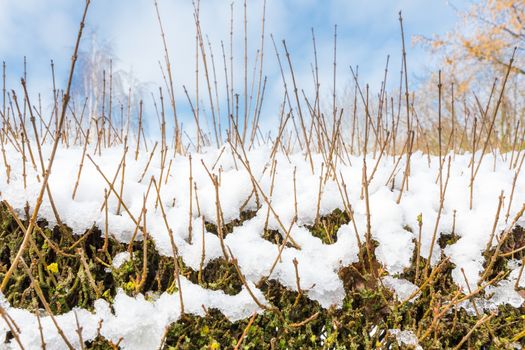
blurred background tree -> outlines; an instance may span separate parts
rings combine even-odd
[[[460,128],[468,130],[477,118],[480,140],[488,132],[492,117],[496,111],[497,101],[513,50],[517,49],[516,54],[501,103],[497,111],[494,131],[491,136],[491,144],[500,146],[503,150],[512,148],[515,142],[516,128],[525,131],[525,85],[525,62],[523,57],[525,40],[525,0],[486,0],[469,3],[463,10],[456,9],[461,18],[453,30],[445,34],[431,37],[415,36],[414,42],[425,47],[433,53],[438,60],[438,68],[442,73],[442,81],[443,127],[445,134],[458,133]],[[422,118],[421,122],[427,130],[437,127],[438,72],[436,71],[417,88],[414,105]],[[462,147],[468,149],[471,142],[466,136],[462,141]],[[430,143],[437,142],[430,137]],[[519,131],[520,139],[524,133]]]
[[[145,97],[146,83],[140,82],[135,78],[132,71],[127,71],[121,68],[118,59],[114,54],[112,42],[104,41],[99,41],[95,31],[91,31],[85,41],[85,45],[80,49],[77,67],[77,76],[74,82],[73,89],[74,105],[78,113],[84,108],[84,117],[83,122],[89,124],[94,121],[98,123],[110,121],[114,128],[119,128],[122,124],[127,129],[129,123],[132,128],[137,122],[138,109],[139,101]]]
[[[513,67],[513,72],[517,77],[525,75],[525,69],[522,58],[525,40],[525,0],[487,0],[470,4],[466,10],[460,12],[462,20],[457,24],[454,30],[443,35],[430,38],[419,36],[415,38],[416,43],[424,45],[430,50],[442,57],[442,69],[444,73],[451,75],[456,86],[456,92],[460,95],[470,89],[476,89],[480,84],[485,85],[487,77],[491,80],[496,76],[500,77],[505,72],[514,48],[518,50]]]

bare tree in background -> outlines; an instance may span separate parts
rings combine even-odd
[[[111,117],[113,126],[127,128],[127,123],[136,124],[138,105],[145,91],[145,85],[135,79],[132,72],[127,72],[118,68],[118,60],[115,56],[110,42],[97,40],[96,32],[92,32],[83,49],[79,54],[78,63],[78,74],[74,83],[73,90],[77,109],[86,105],[84,113],[84,123],[95,121],[107,120]]]

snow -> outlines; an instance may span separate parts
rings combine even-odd
[[[258,195],[261,205],[254,217],[235,228],[224,240],[259,301],[266,302],[255,284],[268,275],[278,256],[279,246],[263,238],[264,227],[279,231],[283,237],[290,228],[290,235],[300,248],[285,247],[270,276],[288,289],[297,290],[297,278],[293,262],[297,258],[301,290],[324,307],[341,307],[345,292],[337,270],[358,260],[357,237],[352,223],[340,227],[335,244],[325,244],[305,228],[315,222],[323,155],[313,153],[314,173],[303,153],[287,155],[277,151],[274,187],[271,196],[272,172],[271,147],[263,146],[247,152],[253,176],[270,202],[275,214],[269,208],[262,195]],[[147,229],[161,255],[173,256],[168,227],[172,230],[178,253],[188,266],[199,269],[205,241],[204,264],[223,255],[219,238],[204,229],[203,220],[217,223],[215,188],[205,168],[220,178],[219,197],[225,223],[238,218],[242,210],[257,210],[251,176],[228,145],[223,149],[209,148],[192,155],[192,176],[196,187],[190,200],[190,161],[188,156],[175,155],[169,172],[161,167],[160,152],[155,153],[145,173],[150,153],[143,150],[136,161],[132,151],[126,154],[123,200],[130,213],[119,207],[116,195],[110,191],[108,199],[108,225],[110,234],[119,241],[129,242],[135,229],[152,176],[160,187],[159,198],[153,186],[146,200]],[[442,250],[435,242],[431,263],[436,264],[444,253],[456,266],[453,272],[454,281],[466,292],[466,282],[461,272],[463,268],[470,284],[475,286],[483,269],[483,251],[489,241],[501,190],[506,193],[497,233],[506,227],[520,208],[525,197],[525,178],[519,177],[516,183],[509,219],[505,220],[514,174],[507,162],[508,154],[486,154],[474,184],[473,209],[469,208],[470,154],[450,154],[450,174],[437,233],[451,233],[454,226],[459,240]],[[399,274],[410,265],[418,235],[418,214],[422,216],[421,257],[428,258],[439,209],[439,158],[418,153],[411,156],[411,167],[408,185],[397,203],[405,166],[403,158],[394,172],[397,157],[383,156],[369,185],[371,235],[378,243],[376,255],[389,275]],[[102,319],[101,335],[116,342],[122,336],[121,346],[125,349],[149,349],[159,345],[166,326],[178,319],[180,310],[178,293],[162,294],[153,302],[140,295],[132,299],[120,291],[111,307],[100,299],[93,313],[77,310],[83,329],[83,340],[92,340]],[[86,156],[76,196],[72,198],[82,151],[80,145],[58,150],[49,184],[61,219],[79,235],[94,224],[105,227],[104,191],[110,187]],[[245,289],[237,295],[229,296],[220,291],[206,290],[182,278],[182,292],[186,312],[203,315],[203,308],[218,308],[231,320],[243,319],[261,310]],[[41,186],[35,170],[27,163],[26,188],[22,174],[22,160],[19,154],[7,144],[6,157],[11,169],[9,183],[5,172],[0,168],[0,197],[22,213],[27,201],[33,207]],[[337,168],[339,185],[344,181],[353,210],[359,239],[364,242],[367,217],[366,205],[362,193],[362,157],[349,156],[345,164],[339,161]],[[88,152],[109,180],[116,178],[115,189],[121,191],[121,175],[115,173],[124,153],[123,146],[102,149],[101,155],[88,147]],[[22,328],[21,339],[28,348],[39,347],[39,334],[35,316],[26,311],[12,308],[3,301],[2,305]],[[344,209],[343,197],[334,178],[330,176],[323,185],[319,208],[320,215],[327,215],[337,208]],[[517,307],[524,301],[510,286],[503,283],[488,289],[498,304],[504,301]],[[403,300],[417,288],[410,282],[388,276],[382,279]],[[63,347],[56,330],[47,316],[41,316],[49,349]],[[70,313],[56,317],[69,339],[77,339],[74,315]],[[39,215],[52,223],[56,220],[46,195]],[[116,269],[130,257],[122,253],[113,260]],[[369,177],[378,160],[369,154],[367,161]],[[0,320],[0,340],[7,330],[5,322]],[[157,204],[159,199],[165,209],[167,225]],[[297,214],[294,199],[294,170],[296,174]],[[45,160],[51,147],[44,145],[43,151]],[[193,239],[189,242],[190,219]],[[393,181],[387,182],[393,172]]]
[[[496,285],[491,285],[484,289],[484,294],[489,297],[475,297],[472,302],[470,299],[459,304],[459,307],[464,308],[470,315],[476,315],[476,309],[473,304],[473,301],[475,303],[477,308],[486,311],[494,312],[497,311],[500,305],[509,305],[515,308],[520,308],[525,300],[516,290],[515,287],[521,267],[521,262],[517,260],[509,260],[506,266],[511,270],[507,278],[506,278]],[[525,282],[522,275],[519,282],[519,288],[525,288]]]
[[[127,252],[123,252],[116,254],[112,261],[112,265],[115,269],[119,269],[122,265],[123,264],[131,259],[131,255],[130,253],[126,251]]]
[[[423,348],[418,344],[418,340],[416,335],[411,331],[408,330],[402,331],[398,329],[390,329],[389,332],[395,336],[399,346],[404,346],[402,345],[415,347],[416,350],[423,350]]]
[[[410,300],[408,300],[419,288],[415,285],[409,281],[405,279],[401,279],[390,276],[385,276],[382,280],[383,285],[388,288],[394,291],[400,302],[405,300],[412,301],[418,298],[418,294],[414,295]]]

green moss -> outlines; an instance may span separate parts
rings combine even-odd
[[[239,218],[232,221],[223,225],[222,230],[224,238],[229,234],[232,233],[234,228],[240,226],[246,221],[250,220],[255,216],[257,212],[249,210],[247,211],[243,211],[239,216]],[[216,235],[218,235],[218,230],[217,225],[210,222],[205,222],[206,231]]]
[[[310,231],[312,235],[316,237],[321,239],[325,244],[334,244],[337,240],[337,232],[341,226],[349,223],[350,219],[346,212],[339,209],[336,209],[329,214],[324,216],[323,216],[312,225],[307,227]]]
[[[92,341],[90,341],[85,343],[85,347],[86,349],[95,350],[113,350],[117,348],[116,345],[102,337],[103,336],[98,336]]]
[[[441,249],[446,249],[444,248],[455,243],[459,240],[459,236],[452,232],[450,233],[441,233],[437,241]]]
[[[241,290],[243,285],[233,264],[227,261],[223,258],[219,258],[211,261],[204,267],[200,273],[200,280],[199,277],[199,271],[195,271],[186,267],[187,272],[184,276],[194,283],[199,284],[205,288],[213,290],[221,290],[230,295],[238,294]]]
[[[277,230],[271,230],[268,229],[264,230],[262,238],[267,240],[274,244],[278,245],[278,246],[282,245],[284,238],[281,233]],[[288,241],[285,246],[289,248],[294,246]]]
[[[337,240],[337,232],[341,226],[349,223],[350,219],[347,214],[339,209],[336,209],[328,215],[320,217],[313,225],[308,225],[306,226],[312,235],[320,239],[325,244],[334,244]],[[275,244],[280,245],[282,244],[284,237],[278,230],[270,230],[266,229],[263,234],[263,238]],[[286,245],[288,248],[293,246],[289,241]]]

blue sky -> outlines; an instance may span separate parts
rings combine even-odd
[[[333,33],[334,25],[338,24],[337,71],[338,94],[352,82],[349,65],[359,65],[361,82],[370,84],[372,89],[378,90],[383,77],[386,58],[390,54],[389,87],[398,86],[401,52],[401,44],[398,17],[399,10],[403,11],[408,54],[410,81],[414,84],[438,68],[433,57],[423,49],[412,45],[412,36],[417,35],[430,36],[435,33],[443,33],[452,29],[459,18],[452,6],[462,8],[467,0],[454,0],[450,2],[443,0],[374,0],[267,0],[266,33],[264,66],[268,81],[264,115],[276,115],[283,95],[282,84],[276,58],[269,34],[273,34],[280,49],[282,39],[286,39],[291,55],[298,84],[308,91],[312,86],[311,66],[313,59],[311,28],[315,29],[319,59],[321,88],[327,96],[332,86]],[[33,93],[48,91],[51,85],[50,58],[56,62],[58,81],[64,83],[84,1],[80,0],[1,0],[0,5],[0,60],[7,62],[8,87],[17,89],[22,72],[23,56],[28,58],[28,83]],[[93,0],[87,20],[87,33],[94,32],[97,41],[109,44],[115,56],[115,70],[133,71],[133,76],[155,91],[163,79],[157,62],[163,59],[163,52],[153,0]],[[166,33],[174,71],[176,96],[183,112],[189,113],[182,87],[183,83],[193,97],[195,74],[195,35],[192,3],[188,0],[158,0]],[[224,76],[220,46],[221,39],[228,45],[230,20],[230,0],[201,0],[201,22],[203,33],[209,36],[214,51],[220,85]],[[260,42],[262,0],[248,0],[249,74],[250,78],[255,54]],[[243,59],[243,2],[238,0],[234,2],[235,30],[234,39],[236,87],[242,89]],[[221,99],[225,97],[225,92],[221,92]],[[145,98],[146,102],[151,102],[151,98]]]

